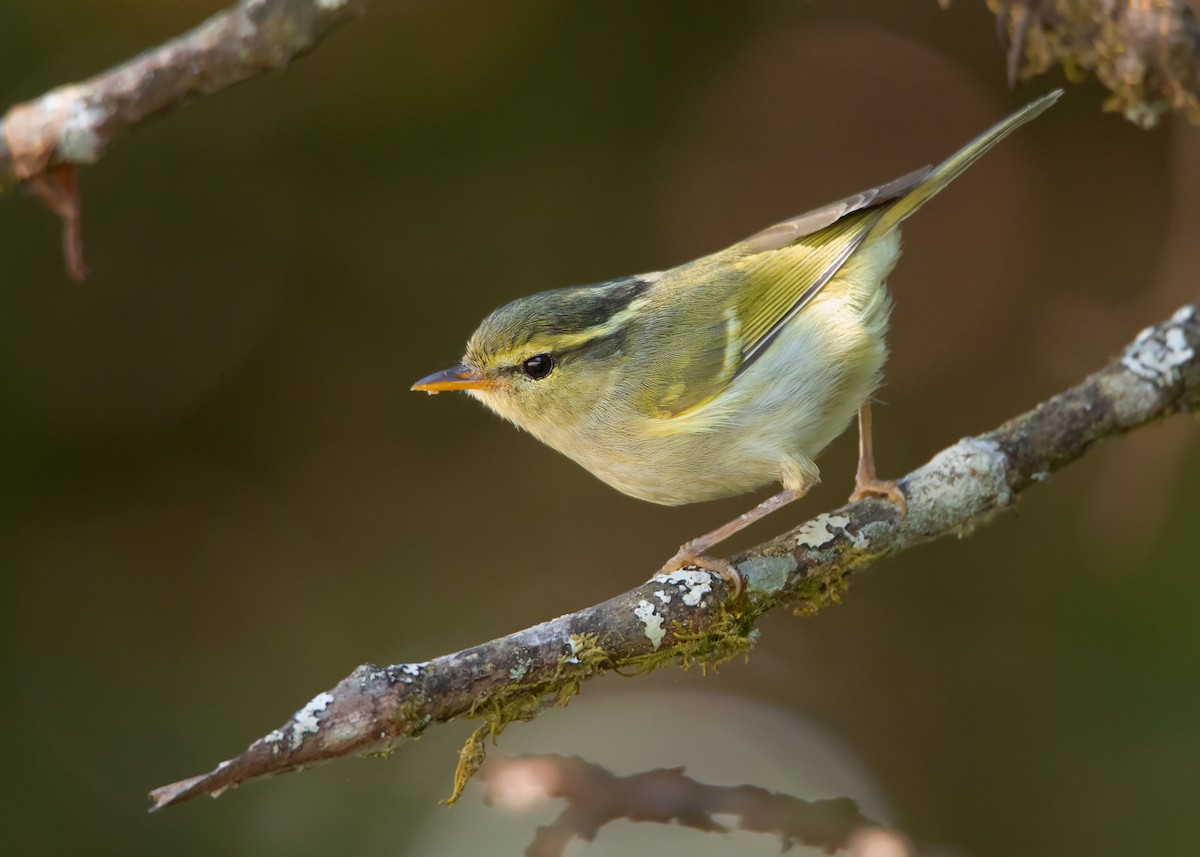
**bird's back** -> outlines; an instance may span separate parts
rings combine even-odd
[[[925,167],[896,180],[780,223],[724,250],[661,273],[629,279],[637,290],[599,330],[606,348],[603,378],[593,378],[588,390],[600,390],[585,412],[573,411],[569,420],[556,421],[554,412],[506,414],[622,492],[660,503],[675,504],[745,493],[782,475],[786,481],[817,476],[812,459],[840,432],[877,387],[886,353],[885,339],[890,303],[882,284],[899,257],[899,225],[1001,139],[1045,110],[1062,94],[1060,90],[1034,102],[976,138],[937,167]]]

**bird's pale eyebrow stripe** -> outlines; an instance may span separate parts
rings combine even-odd
[[[529,341],[514,349],[497,356],[506,362],[514,361],[519,357],[548,352],[563,352],[580,348],[588,344],[619,332],[636,316],[647,303],[649,299],[645,297],[638,297],[603,322],[572,334],[558,334],[551,338],[541,338]]]
[[[615,333],[624,328],[628,322],[634,318],[648,302],[648,298],[640,297],[633,300],[623,309],[615,313],[602,323],[565,338],[573,341],[574,346],[578,347],[594,340],[606,337]]]

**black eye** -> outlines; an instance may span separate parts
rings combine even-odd
[[[552,355],[543,353],[530,357],[523,362],[521,367],[526,376],[534,380],[539,380],[544,378],[550,374],[554,367],[554,359]]]

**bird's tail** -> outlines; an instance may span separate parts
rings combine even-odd
[[[1062,88],[1056,90],[1034,101],[983,133],[935,168],[914,188],[887,208],[867,235],[867,240],[883,235],[892,230],[956,178],[992,147],[1018,128],[1039,115],[1056,102],[1063,93]]]

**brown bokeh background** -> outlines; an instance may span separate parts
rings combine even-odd
[[[135,131],[83,176],[88,283],[63,277],[57,223],[22,193],[0,198],[0,425],[3,682],[0,822],[12,854],[417,854],[422,828],[446,824],[441,807],[465,725],[436,729],[386,762],[351,760],[147,817],[144,793],[230,756],[360,663],[423,660],[601,600],[639,581],[683,540],[745,509],[753,497],[667,510],[624,497],[465,399],[408,394],[413,379],[455,361],[472,327],[494,306],[528,292],[679,264],[776,221],[938,159],[1058,80],[1006,91],[1002,51],[982,2],[913,2],[579,3],[453,1],[384,3],[296,64]],[[806,744],[699,715],[701,697],[735,712],[745,703],[809,723],[856,760],[895,824],[920,843],[967,855],[1200,853],[1192,809],[1200,781],[1199,462],[1195,421],[1179,418],[1098,449],[981,532],[908,553],[862,574],[843,606],[811,619],[770,617],[754,655],[711,676],[673,671],[638,680],[645,693],[683,699],[632,722],[603,712],[638,704],[639,688],[615,678],[592,682],[570,710],[504,736],[525,749],[599,757],[642,722],[668,763],[702,770],[714,747],[740,742],[774,764],[804,771]],[[1200,131],[1176,122],[1147,133],[1099,110],[1104,91],[1088,82],[985,159],[907,226],[877,445],[883,474],[902,474],[964,434],[986,430],[1103,364],[1140,329],[1195,297],[1200,248]],[[95,72],[179,32],[222,6],[213,0],[6,0],[0,7],[0,103],[9,104]],[[810,498],[741,540],[744,545],[842,501],[853,483],[853,435],[848,433],[820,459],[825,482]],[[730,763],[709,780],[754,781]]]

